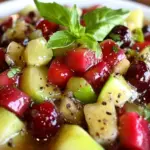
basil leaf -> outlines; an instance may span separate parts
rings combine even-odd
[[[69,9],[68,8],[58,4],[54,2],[52,3],[47,3],[39,2],[38,0],[34,0],[35,3],[41,15],[41,16],[50,21],[54,22],[63,26],[70,27],[71,13]]]
[[[81,38],[77,40],[77,43],[79,43],[85,47],[86,47],[94,51],[95,51],[96,55],[97,58],[101,56],[102,54],[102,53],[99,43],[93,39],[90,35],[86,34],[85,35],[81,37]]]
[[[67,30],[63,30],[65,31],[58,31],[51,36],[47,44],[47,47],[52,49],[63,48],[68,46],[74,43],[75,41],[74,35],[73,37]]]
[[[127,17],[129,13],[128,11],[121,9],[115,10],[105,7],[101,8],[99,8],[91,12],[87,13],[84,17],[85,22],[87,26],[86,31],[86,33],[88,33],[92,35],[94,39],[98,41],[102,41],[113,28],[117,25],[121,24]]]
[[[76,36],[78,37],[83,33],[85,32],[85,28],[81,26],[80,22],[80,18],[76,5],[74,5],[74,6],[71,10],[71,17],[70,24],[70,28],[69,28],[72,33]]]
[[[133,37],[134,41],[140,42],[144,42],[144,36],[141,28],[138,28],[134,30],[133,33]]]

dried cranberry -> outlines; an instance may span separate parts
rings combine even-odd
[[[131,33],[129,29],[125,26],[121,25],[117,25],[119,26],[115,26],[109,34],[107,38],[111,38],[113,40],[117,42],[118,42],[122,43],[120,44],[121,48],[129,47],[131,43]]]
[[[142,30],[144,34],[149,33],[150,33],[150,25],[145,25],[142,29]]]

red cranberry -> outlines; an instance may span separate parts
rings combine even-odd
[[[60,126],[58,122],[58,114],[56,110],[54,105],[52,103],[48,102],[45,102],[41,104],[34,104],[32,107],[29,111],[28,118],[29,123],[28,126],[31,131],[32,135],[36,138],[42,139],[46,139],[54,135],[57,131]]]
[[[110,33],[109,32],[108,38],[110,38],[115,41],[118,42],[122,42],[122,43],[121,46],[120,44],[121,48],[129,47],[131,43],[131,34],[130,30],[126,27],[122,25],[117,25],[119,26],[114,27]]]
[[[138,61],[136,62],[135,62],[132,64],[131,65],[126,75],[126,79],[134,86],[137,88],[138,92],[142,92],[148,89],[150,80],[150,72],[146,64],[144,63],[146,62]]]

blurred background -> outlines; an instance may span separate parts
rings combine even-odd
[[[149,5],[150,7],[150,0],[133,0],[131,1],[136,1],[140,3],[142,3],[146,5]],[[0,0],[0,2],[6,1],[8,0]]]

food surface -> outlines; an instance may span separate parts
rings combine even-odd
[[[139,9],[131,11],[120,9],[115,10],[100,5],[92,6],[88,8],[77,8],[76,4],[72,7],[68,6],[63,6],[57,3],[45,3],[35,0],[36,8],[29,6],[17,13],[8,17],[1,19],[0,26],[0,150],[81,150],[150,150],[150,46],[150,25],[144,23],[144,16],[142,10]]]

